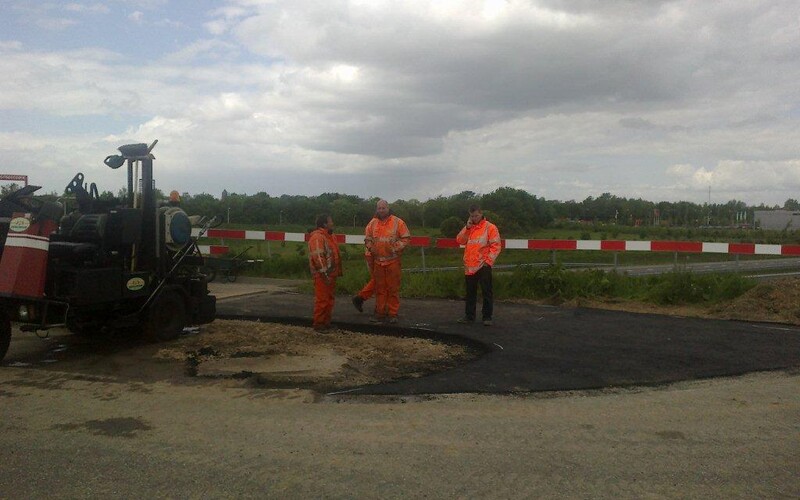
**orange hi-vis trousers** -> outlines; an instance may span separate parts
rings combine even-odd
[[[394,317],[398,314],[400,302],[399,296],[401,277],[401,264],[400,259],[396,259],[384,265],[376,264],[373,268],[373,276],[375,283],[375,294],[376,298],[375,313],[376,317]]]
[[[365,301],[372,297],[375,293],[375,281],[372,277],[358,293],[357,295],[361,297]]]
[[[361,297],[363,300],[367,300],[372,297],[375,293],[375,281],[373,275],[373,268],[374,264],[372,256],[366,255],[365,259],[370,275],[370,279],[365,285],[358,293],[357,295]]]
[[[325,281],[321,275],[315,274],[314,278],[315,298],[313,318],[313,327],[326,327],[330,325],[334,306],[335,298],[334,294],[336,282],[336,277],[329,278],[330,284],[326,284]]]

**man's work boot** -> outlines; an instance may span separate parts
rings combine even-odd
[[[388,322],[391,324],[395,324],[399,321],[398,320],[397,316],[391,316],[390,318],[389,316]]]
[[[474,319],[466,316],[463,317],[458,319],[457,322],[457,323],[462,324],[469,324],[474,322]]]
[[[492,319],[484,319],[482,322],[484,326],[492,326],[493,322]]]
[[[352,302],[354,306],[359,312],[363,312],[363,307],[364,299],[358,295],[356,295],[352,297]]]

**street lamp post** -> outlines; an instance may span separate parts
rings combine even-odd
[[[228,207],[227,210],[227,223],[230,224],[230,207]]]

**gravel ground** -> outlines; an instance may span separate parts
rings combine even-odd
[[[350,384],[417,376],[475,355],[463,347],[424,340],[338,332],[322,336],[305,327],[218,321],[169,344],[95,343],[56,331],[47,340],[15,333],[8,359],[0,372],[0,498],[172,497],[193,498],[379,497],[490,498],[798,498],[800,491],[800,372],[792,370],[641,388],[512,395],[356,396],[341,390]],[[757,288],[728,311],[757,310],[774,303],[772,318],[791,318],[793,287],[773,284],[772,289]],[[247,283],[237,290],[258,293]]]

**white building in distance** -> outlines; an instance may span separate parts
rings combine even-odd
[[[786,229],[790,231],[800,230],[800,211],[782,210],[754,210],[754,221],[757,227],[767,230],[782,230]]]

